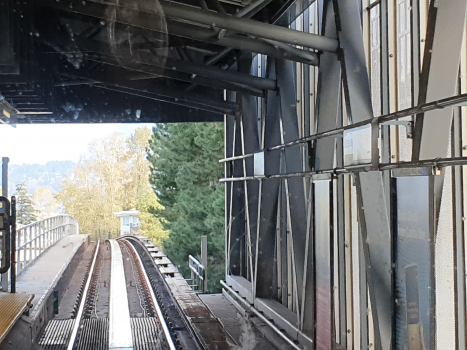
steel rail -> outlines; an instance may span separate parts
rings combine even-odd
[[[137,263],[139,264],[150,294],[156,313],[161,325],[165,337],[170,350],[178,350],[173,340],[168,327],[165,321],[164,316],[158,302],[145,269],[142,261],[138,253],[133,245],[124,240],[121,241],[126,243],[125,244],[129,245],[132,250],[137,258]]]
[[[96,249],[93,260],[89,272],[85,287],[83,292],[82,297],[76,318],[72,330],[70,339],[68,343],[67,350],[72,350],[75,342],[83,313],[86,302],[88,292],[93,274],[93,272],[96,262],[100,247],[100,241],[98,241],[96,245]]]
[[[328,137],[343,137],[340,135],[345,132],[365,126],[370,126],[377,123],[378,125],[401,118],[406,117],[439,109],[463,106],[467,105],[467,93],[427,103],[414,107],[391,113],[338,128],[318,133],[272,147],[258,151],[257,153],[277,150],[300,144],[304,144],[310,141]],[[223,163],[253,157],[255,153],[248,154],[230,157],[219,160],[219,163]]]

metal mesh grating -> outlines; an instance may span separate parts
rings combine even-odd
[[[164,338],[162,331],[157,319],[153,317],[151,318],[131,318],[131,325],[132,331],[134,350],[160,350],[165,349],[163,340]]]
[[[78,337],[75,343],[74,349],[80,350],[99,349],[109,349],[109,323],[107,318],[95,318],[93,319],[85,319],[82,321],[81,328],[79,332]]]
[[[72,328],[75,320],[73,319],[67,319],[65,320],[50,320],[47,325],[39,341],[40,349],[45,350],[55,350],[66,349]]]

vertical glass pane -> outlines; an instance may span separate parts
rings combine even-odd
[[[436,310],[436,341],[438,349],[449,350],[456,349],[454,292],[455,288],[454,283],[454,256],[453,235],[454,231],[453,222],[452,174],[452,167],[447,167],[445,173],[444,182],[438,227],[436,238],[435,247]],[[461,321],[459,327],[463,326]]]
[[[372,102],[374,116],[378,116],[381,115],[381,63],[381,51],[380,28],[380,5],[377,5],[370,9],[370,75]]]
[[[397,49],[396,57],[397,61],[397,107],[399,110],[412,107],[412,70],[411,61],[412,57],[411,32],[411,11],[410,0],[397,0],[396,13],[396,37],[397,41],[396,45]],[[412,140],[406,138],[406,130],[404,126],[399,126],[399,160],[406,161],[411,160],[412,148]],[[404,120],[409,120],[412,118],[408,117]]]
[[[354,339],[354,349],[361,349],[361,342],[360,331],[361,317],[365,316],[360,314],[360,296],[359,292],[360,288],[360,271],[359,230],[357,215],[357,205],[356,186],[351,186],[351,209],[352,241],[352,263],[353,273],[352,271],[353,279],[353,313],[354,317],[353,321],[354,333],[353,335]]]
[[[331,239],[331,219],[330,214],[331,206],[330,195],[331,190],[330,181],[323,180],[314,182],[315,206],[315,256],[316,286],[316,350],[327,350],[331,348],[331,307],[332,303],[331,286],[331,247],[330,243]]]
[[[433,316],[431,307],[432,289],[432,261],[430,229],[430,200],[429,196],[430,186],[430,178],[426,176],[397,177],[397,217],[396,228],[397,232],[396,247],[396,280],[395,284],[396,290],[396,350],[419,349],[431,349],[430,336],[432,331],[431,322]]]

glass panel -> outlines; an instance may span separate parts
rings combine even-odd
[[[444,182],[438,227],[435,246],[435,263],[436,293],[436,337],[437,349],[441,349],[445,350],[456,349],[455,322],[455,313],[454,304],[455,300],[454,293],[455,288],[454,283],[454,255],[453,236],[454,238],[453,215],[452,180],[452,168],[450,167],[445,170]],[[462,326],[461,322],[458,326]]]
[[[331,292],[331,247],[330,243],[331,237],[330,196],[331,188],[330,186],[331,182],[325,180],[314,182],[315,206],[315,248],[316,294],[316,350],[327,350],[331,348],[331,305],[332,301]]]
[[[397,109],[399,110],[412,107],[412,70],[411,61],[412,57],[411,30],[411,9],[410,0],[398,0],[396,10],[396,25],[397,51],[396,55],[397,59]],[[404,126],[399,126],[399,160],[408,161],[411,159],[412,149],[412,140],[406,138],[406,130]],[[401,120],[410,120],[411,116],[406,118],[401,118]]]
[[[129,226],[129,217],[123,217],[123,225],[125,226]]]
[[[380,28],[380,5],[375,5],[370,11],[370,75],[371,89],[373,113],[375,117],[381,115],[381,62],[381,51]]]
[[[432,278],[431,271],[432,261],[430,227],[430,200],[429,195],[430,179],[427,175],[397,178],[397,211],[396,270],[396,350],[419,349],[431,349],[430,338],[433,314],[431,304],[432,292]]]

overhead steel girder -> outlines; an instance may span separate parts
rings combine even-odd
[[[137,63],[129,63],[127,62],[124,68],[136,72],[133,77],[129,78],[131,81],[156,79],[162,77],[210,87],[225,90],[235,91],[254,96],[263,97],[265,92],[261,89],[254,88],[241,84],[229,82],[222,80],[217,80],[182,72],[179,72],[175,70],[146,65],[141,70],[141,64]],[[121,67],[121,64],[116,59],[99,57],[103,63],[110,65]],[[76,85],[89,84],[89,81],[75,84],[69,83],[72,85]],[[95,61],[93,58],[89,60]]]
[[[227,15],[224,15],[190,6],[173,2],[163,1],[161,3],[164,16],[179,19],[195,22],[243,34],[290,44],[302,46],[318,50],[335,52],[338,48],[338,44],[337,40],[309,33],[294,30],[244,18],[239,18]]]
[[[314,66],[318,65],[319,61],[318,54],[312,51],[296,48],[292,46],[278,41],[260,38],[258,39],[247,36],[230,33],[224,35],[220,35],[221,28],[209,28],[205,26],[196,25],[184,22],[180,22],[166,17],[167,29],[167,33],[174,36],[194,40],[249,52],[262,54],[276,58],[294,61]],[[159,25],[153,25],[159,16],[158,15],[125,9],[125,17],[120,12],[115,14],[115,22],[150,30],[156,32],[161,30]],[[138,20],[136,24],[128,19],[128,12],[132,12],[132,16],[137,16]],[[92,6],[99,5],[103,5],[93,3]]]
[[[94,72],[95,73],[81,75],[75,73],[74,76],[77,79],[89,79],[89,84],[93,85],[98,84],[104,84],[127,89],[132,90],[137,94],[143,97],[152,98],[160,97],[165,101],[175,103],[179,101],[183,101],[195,104],[189,106],[196,108],[195,105],[201,105],[206,107],[210,110],[215,109],[228,114],[233,112],[239,110],[239,105],[236,103],[225,101],[211,99],[211,98],[194,93],[181,92],[170,88],[151,85],[144,87],[138,82],[126,80],[124,75],[120,74],[101,74],[98,72]]]
[[[167,20],[168,33],[174,35],[204,42],[241,50],[262,54],[276,58],[290,60],[315,66],[318,64],[318,55],[310,51],[297,49],[291,46],[286,48],[280,47],[275,47],[275,43],[270,43],[244,36],[233,34],[228,34],[220,38],[212,29],[175,21],[171,20]]]
[[[222,36],[218,35],[218,29],[225,29],[218,24],[212,28],[213,22],[188,20],[211,26],[212,29],[166,19],[168,34],[219,45],[263,54],[273,57],[295,61],[313,65],[318,65],[318,59],[316,53],[291,47],[291,50],[285,50],[257,39],[233,34]],[[115,11],[112,19],[109,10],[113,8],[124,8],[120,6],[90,1],[81,3],[68,1],[39,0],[38,4],[44,6],[94,17],[160,32],[165,30],[155,18],[162,15],[158,13],[150,13],[124,7],[125,13],[123,14],[119,11]],[[244,18],[222,15],[227,18],[228,23],[240,20],[246,21],[251,25],[260,25],[261,29],[265,34],[249,33],[239,30],[232,30],[240,33],[270,40],[308,47],[305,42],[313,42],[312,38],[317,37],[319,43],[318,48],[330,46],[328,51],[335,51],[337,47],[337,41],[327,45],[320,42],[327,42],[327,38],[323,38],[317,35],[310,34],[259,22]],[[188,7],[188,13],[192,13],[193,9],[208,15],[217,15],[210,12],[182,5],[182,9]],[[244,22],[237,26],[243,29]],[[217,22],[225,20],[217,18]],[[281,40],[284,36],[287,40]]]
[[[219,68],[211,67],[199,64],[193,62],[183,61],[144,52],[132,52],[126,48],[119,48],[117,53],[120,64],[125,63],[125,68],[128,68],[144,72],[148,66],[154,66],[168,69],[193,75],[199,75],[204,77],[228,82],[242,84],[257,89],[276,90],[276,82],[270,79],[258,77],[232,71],[223,70]],[[81,50],[87,50],[105,54],[114,57],[115,55],[107,44],[85,39],[75,39]],[[83,54],[88,59],[97,58],[89,54]]]
[[[98,84],[94,86],[99,88],[123,93],[152,100],[168,103],[176,105],[205,111],[217,114],[234,114],[233,111],[219,109],[215,109],[215,107],[204,105],[197,103],[189,101],[180,101],[176,99],[163,96],[155,94],[148,92],[140,91],[119,86],[116,86],[108,84]]]

